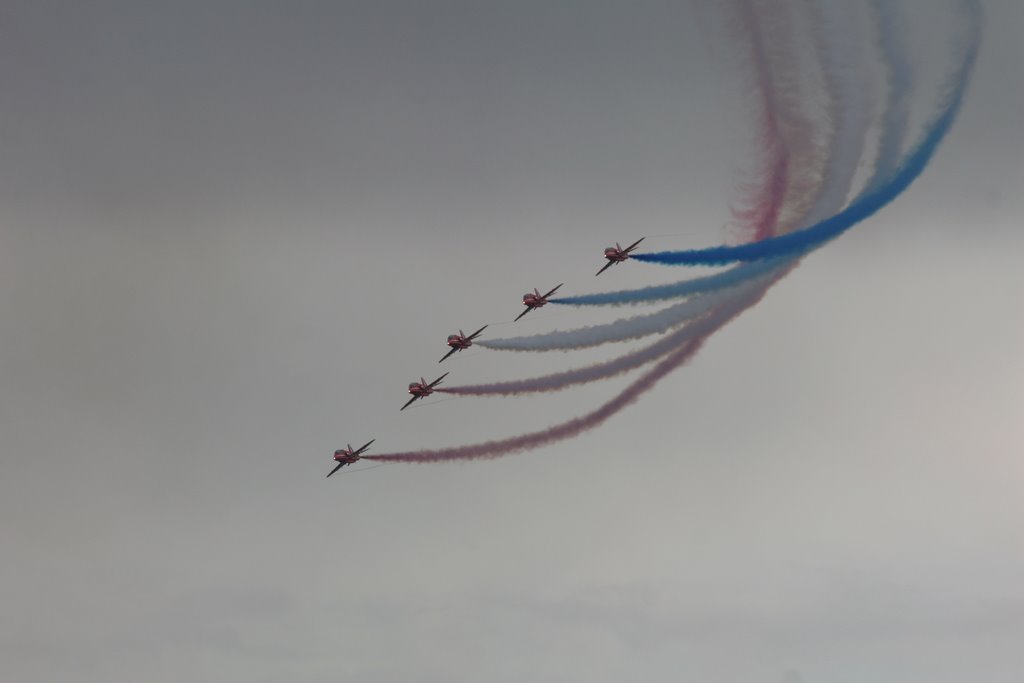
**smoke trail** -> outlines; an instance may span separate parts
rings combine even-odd
[[[758,239],[774,235],[775,222],[784,207],[783,199],[812,194],[807,182],[796,188],[787,186],[790,147],[810,148],[806,138],[811,127],[798,113],[800,97],[791,77],[783,91],[789,94],[778,97],[768,69],[763,41],[750,0],[738,0],[736,4],[743,30],[751,47],[749,58],[757,74],[755,84],[761,98],[759,114],[763,152],[772,159],[749,209],[735,212],[745,221],[758,226]],[[545,350],[582,348],[608,342],[628,340],[667,330],[700,313],[699,306],[716,304],[708,300],[700,303],[684,304],[650,316],[621,319],[612,324],[530,337],[480,342],[481,346],[503,350]],[[720,290],[740,285],[774,271],[781,261],[739,267],[732,271],[704,278],[666,286],[646,288],[639,293],[639,297],[628,300],[612,294],[616,301],[588,297],[582,302],[579,297],[552,299],[552,303],[573,304],[636,303],[677,298],[699,294],[713,294]],[[788,122],[789,135],[785,145],[780,137],[776,109],[781,109]],[[787,54],[784,60],[775,54],[775,61],[784,63],[776,69],[785,74],[796,69],[793,57]],[[776,30],[771,42],[777,52],[787,41]],[[808,154],[802,154],[799,162],[806,167],[813,166]],[[776,25],[781,18],[768,12]],[[791,214],[798,206],[785,206]]]
[[[879,184],[885,181],[896,166],[908,126],[908,98],[912,81],[910,66],[901,38],[905,31],[903,20],[895,3],[890,0],[869,0],[873,10],[875,28],[889,83],[885,110],[883,112],[878,154],[875,162],[873,174],[874,179],[865,186],[868,191],[876,189]]]
[[[756,16],[751,0],[735,0],[737,23],[742,25],[740,44],[749,44],[750,50],[746,57],[756,75],[753,85],[759,96],[758,116],[762,154],[766,157],[758,184],[751,188],[757,193],[747,210],[734,210],[734,215],[756,229],[755,239],[763,239],[775,233],[780,214],[784,212],[790,221],[781,227],[784,231],[803,224],[811,200],[822,180],[827,159],[840,164],[844,159],[822,153],[821,146],[809,142],[814,128],[799,111],[802,99],[795,75],[798,66],[796,57],[785,47],[794,42],[789,34],[789,12],[781,12],[778,5],[760,8],[762,17]],[[483,342],[482,346],[496,350],[539,351],[577,349],[612,342],[628,340],[666,331],[709,310],[731,295],[726,288],[747,286],[750,281],[759,282],[758,278],[767,276],[759,268],[673,289],[671,296],[695,293],[705,284],[715,288],[690,301],[650,315],[617,320],[613,323],[574,330]],[[797,173],[790,173],[794,159],[802,170]],[[762,26],[768,27],[765,31],[771,50],[766,50]]]
[[[822,47],[825,62],[830,101],[829,109],[836,131],[828,151],[821,189],[815,202],[803,220],[813,225],[840,208],[853,180],[857,159],[861,156],[868,124],[868,99],[859,94],[860,86],[854,69],[844,67],[848,53],[854,46],[840,37],[833,46],[831,38],[834,34],[845,34],[846,22],[829,6],[824,11],[822,31],[827,35]],[[575,305],[609,305],[647,302],[711,292],[740,284],[774,270],[775,262],[754,261],[714,275],[671,284],[632,290],[554,299],[552,303]],[[887,129],[883,134],[889,149],[895,144],[897,154],[905,130],[906,106],[898,101],[904,98],[911,82],[905,60],[895,44],[887,52],[897,64],[892,67],[900,75],[889,92],[886,113],[895,107],[898,114],[885,117],[886,125],[892,125],[902,131],[892,136]],[[877,165],[866,187],[876,187],[887,171],[886,167]],[[799,257],[804,251],[793,255]],[[899,114],[900,105],[904,113]]]
[[[862,153],[866,129],[869,124],[867,98],[857,95],[856,69],[842,69],[845,55],[832,54],[827,63],[835,65],[836,74],[828,79],[830,104],[829,109],[834,112],[835,134],[827,150],[825,167],[821,175],[821,186],[816,200],[801,221],[808,223],[819,221],[832,212],[839,210],[852,182],[857,160]],[[757,279],[782,267],[812,249],[795,251],[789,258],[761,260],[742,264],[717,274],[670,284],[631,290],[553,299],[552,303],[571,305],[610,305],[635,304],[717,292]],[[843,22],[830,14],[827,20],[823,18],[823,31],[828,34],[844,32]],[[853,49],[848,43],[840,41],[841,47],[822,48],[832,51]],[[850,110],[849,114],[838,113],[845,107]]]
[[[828,96],[827,118],[832,124],[834,132],[817,197],[802,220],[801,227],[817,223],[841,209],[850,191],[871,122],[870,109],[871,98],[867,96],[868,86],[857,57],[861,42],[855,19],[848,10],[848,5],[837,0],[824,0],[818,3],[818,52],[821,60]]]
[[[712,275],[673,283],[642,288],[551,299],[550,303],[566,305],[614,305],[637,304],[712,293],[735,287],[772,273],[805,255],[820,245],[811,245],[806,247],[795,249],[787,256],[749,261]],[[841,117],[833,143],[830,147],[822,183],[832,188],[828,192],[822,191],[807,217],[809,223],[823,213],[838,210],[853,178],[853,171],[839,170],[841,166],[854,167],[862,152],[867,108],[865,104],[851,104],[851,108],[864,110],[863,117],[856,115]],[[869,184],[879,177],[876,172]],[[645,256],[637,253],[633,258]]]
[[[787,232],[799,226],[816,193],[825,159],[818,129],[803,109],[816,98],[806,91],[813,83],[813,79],[803,78],[799,49],[806,41],[798,40],[793,35],[798,19],[793,2],[780,2],[776,0],[755,0],[756,22],[761,27],[766,45],[764,53],[772,79],[774,116],[778,122],[778,138],[786,153],[788,169],[783,196],[774,222],[760,227],[759,238],[764,239],[780,232]]]
[[[610,378],[645,365],[696,339],[709,335],[761,299],[771,282],[760,282],[760,287],[752,287],[742,295],[731,297],[710,313],[647,347],[602,363],[562,372],[529,379],[474,385],[439,387],[435,392],[460,395],[491,396],[505,396],[562,390],[574,386]]]
[[[637,304],[685,297],[731,287],[773,271],[780,265],[796,259],[805,252],[795,252],[787,256],[771,259],[764,259],[741,264],[724,271],[711,275],[663,285],[657,285],[631,290],[624,290],[550,299],[548,303],[580,306],[587,305],[616,305]]]
[[[364,459],[391,462],[425,463],[493,458],[545,445],[572,437],[597,426],[636,400],[670,372],[690,360],[697,352],[705,339],[707,335],[689,341],[665,357],[650,371],[643,375],[612,399],[591,413],[541,431],[497,441],[446,449],[364,456]],[[977,3],[972,1],[964,5],[970,10],[971,30],[965,49],[964,60],[948,94],[948,107],[936,120],[923,140],[891,178],[876,190],[866,192],[845,210],[839,214],[852,225],[873,213],[903,190],[921,172],[953,121],[963,96],[976,55],[979,31]],[[793,263],[796,256],[818,246],[824,240],[804,242],[788,251],[789,257],[772,259],[776,264]],[[754,305],[772,284],[768,283],[749,305]],[[787,237],[800,237],[806,230]],[[732,273],[743,268],[739,266],[726,273]],[[771,243],[782,238],[770,238]],[[807,230],[813,230],[826,221]]]
[[[750,0],[739,0],[736,4],[736,10],[745,40],[735,41],[741,45],[750,45],[748,59],[755,75],[753,84],[758,93],[759,102],[757,116],[759,132],[760,170],[757,181],[746,188],[753,196],[746,208],[733,208],[733,215],[758,241],[770,236],[777,221],[786,192],[789,164],[789,158],[780,138],[778,121],[775,114],[777,102],[761,32]]]
[[[655,367],[628,386],[616,396],[593,412],[538,432],[512,437],[502,440],[445,449],[412,451],[400,453],[361,456],[368,460],[425,464],[458,460],[491,459],[514,453],[541,447],[555,442],[571,438],[596,427],[635,401],[669,373],[692,359],[709,336],[748,308],[757,304],[774,282],[769,282],[741,301],[733,301],[729,313],[714,315],[716,322],[698,336],[685,342],[662,359]],[[784,277],[788,271],[780,270],[778,277]]]
[[[758,25],[787,20],[777,15],[778,5],[771,6],[772,15],[755,22],[749,1],[743,4],[742,16],[752,47],[759,88],[762,98],[761,125],[777,154],[775,180],[790,182],[784,187],[765,181],[754,207],[771,207],[771,211],[755,210],[748,215],[773,222],[760,225],[759,237],[771,236],[782,212],[788,221],[777,227],[783,232],[818,221],[840,209],[851,186],[870,121],[869,98],[862,96],[867,84],[856,60],[849,15],[826,1],[828,5],[817,15],[820,56],[827,84],[828,120],[833,126],[828,145],[809,144],[811,125],[800,115],[798,90],[791,81],[785,88],[772,82]],[[656,314],[624,319],[608,325],[508,340],[499,340],[500,348],[529,349],[565,349],[629,338],[651,331],[663,331],[710,308],[734,301],[771,278],[776,282],[797,264],[794,260],[786,260],[765,274],[747,278],[730,287],[712,291]],[[775,48],[773,71],[777,74],[794,74],[797,68],[796,57],[776,48],[789,42],[777,35],[769,40]],[[682,343],[697,334],[711,334],[718,325],[718,314],[698,326],[691,325],[667,341]],[[803,171],[782,175],[783,162],[795,160]],[[495,390],[521,390],[529,387],[508,382]],[[775,110],[788,125],[780,132]],[[658,346],[637,355],[648,356]],[[785,93],[776,101],[774,90]],[[600,369],[616,367],[615,361]]]
[[[571,438],[596,427],[621,410],[638,399],[641,395],[652,388],[661,378],[693,357],[701,345],[702,340],[692,342],[674,352],[612,399],[591,413],[541,431],[495,441],[446,449],[414,451],[399,453],[361,456],[365,459],[388,462],[431,463],[459,460],[491,459]]]
[[[815,248],[836,237],[849,228],[871,216],[894,199],[921,174],[954,121],[965,92],[976,56],[978,31],[975,27],[968,42],[964,60],[950,86],[940,113],[928,128],[920,143],[909,153],[902,164],[886,183],[864,194],[842,211],[804,230],[755,243],[676,252],[644,253],[633,255],[634,260],[674,265],[717,265],[735,262],[774,257]],[[972,15],[972,23],[977,26],[977,19]]]
[[[874,190],[867,192],[841,212],[810,227],[795,233],[771,238],[761,242],[686,251],[636,254],[634,260],[674,265],[718,265],[741,261],[773,257],[799,250],[814,248],[837,236],[857,223],[871,216],[891,201],[910,185],[923,171],[954,121],[963,99],[977,52],[978,34],[978,20],[972,4],[971,23],[971,34],[967,41],[965,57],[950,85],[939,114],[928,128],[920,143],[909,153],[902,164],[889,180]]]
[[[703,316],[716,307],[759,286],[772,276],[774,270],[758,277],[742,282],[735,287],[706,293],[652,314],[620,319],[615,322],[563,331],[558,330],[542,334],[477,342],[478,346],[498,350],[525,351],[544,351],[582,349],[607,343],[637,339],[654,334],[663,333],[687,321]]]

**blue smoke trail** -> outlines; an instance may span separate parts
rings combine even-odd
[[[723,265],[736,262],[776,257],[799,251],[808,251],[838,236],[854,225],[870,217],[898,196],[922,173],[953,123],[961,105],[976,54],[977,42],[972,40],[964,62],[959,70],[947,104],[916,148],[909,153],[900,168],[881,186],[866,193],[839,213],[803,230],[753,243],[674,252],[642,253],[631,256],[638,261],[674,265]]]
[[[546,351],[580,349],[609,343],[636,339],[665,332],[686,322],[705,315],[736,297],[763,286],[776,273],[770,272],[762,277],[749,279],[740,285],[688,298],[682,302],[651,314],[619,319],[611,323],[527,336],[479,341],[477,345],[489,349],[519,351]]]
[[[783,257],[749,262],[712,275],[664,285],[658,285],[632,290],[625,290],[552,299],[548,303],[571,305],[613,305],[636,304],[685,297],[735,286],[769,273],[785,266],[802,255],[804,251]]]
[[[947,103],[917,147],[908,154],[902,167],[891,176],[889,182],[877,186],[877,180],[871,181],[865,191],[843,211],[802,231],[756,243],[732,248],[737,249],[766,247],[766,254],[722,272],[709,276],[659,286],[553,299],[549,302],[567,305],[612,305],[635,304],[693,295],[739,284],[749,278],[756,277],[799,258],[876,212],[899,194],[921,173],[952,124],[962,102],[977,53],[979,34],[979,11],[977,2],[969,0],[965,4],[971,24],[963,61],[952,80]],[[637,254],[632,257],[637,260],[650,260],[651,254]],[[703,253],[715,250],[697,250],[692,252],[675,252],[680,254]],[[899,144],[895,137],[888,138],[889,145]],[[715,249],[727,251],[729,247],[721,247]]]

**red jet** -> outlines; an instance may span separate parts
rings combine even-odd
[[[375,440],[375,438],[357,450],[353,450],[350,444],[346,448],[335,451],[334,458],[339,464],[325,476],[329,477],[344,466],[353,464],[359,460],[361,455]]]
[[[563,282],[542,296],[536,288],[533,293],[525,293],[521,302],[527,307],[514,321],[517,321],[533,309],[543,307],[547,302],[547,298],[557,291],[564,284]]]
[[[412,394],[412,398],[399,410],[403,410],[416,400],[431,395],[434,391],[434,387],[440,383],[449,373],[446,373],[439,377],[428,385],[422,376],[420,382],[414,382],[408,385],[408,393]]]
[[[476,338],[487,326],[487,324],[467,337],[460,328],[459,334],[453,334],[448,336],[447,343],[451,348],[449,352],[438,362],[442,362],[456,352],[467,348],[472,345],[472,340]]]
[[[630,258],[629,254],[646,238],[642,237],[631,245],[624,249],[617,243],[615,247],[609,247],[604,250],[604,257],[609,261],[594,275],[599,275],[612,265],[622,262]]]

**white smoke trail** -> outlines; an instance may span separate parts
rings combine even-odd
[[[859,23],[849,4],[840,0],[821,0],[817,4],[819,37],[818,48],[828,96],[827,117],[833,127],[833,138],[829,147],[820,185],[814,202],[800,221],[800,228],[814,224],[832,215],[844,206],[851,189],[859,161],[863,155],[867,133],[871,123],[872,98],[869,81],[864,72],[859,49],[864,42]]]
[[[559,330],[537,335],[480,341],[477,345],[490,349],[520,351],[545,351],[579,349],[596,346],[607,343],[630,340],[665,332],[686,322],[704,315],[716,307],[729,302],[732,298],[744,296],[773,278],[780,269],[771,270],[756,277],[739,283],[734,287],[702,294],[652,314],[619,319],[611,323],[563,331]]]
[[[909,109],[908,104],[912,83],[911,69],[904,45],[905,25],[896,3],[892,0],[869,0],[873,11],[875,29],[888,80],[888,86],[884,110],[882,114],[879,147],[873,171],[873,179],[868,183],[864,191],[873,191],[892,174],[898,164],[908,129]]]
[[[564,439],[570,438],[599,425],[634,401],[669,373],[693,357],[705,337],[701,336],[682,343],[681,347],[665,353],[665,359],[595,411],[540,431],[489,442],[451,448],[364,456],[369,461],[422,463],[493,458],[542,446]],[[868,198],[859,198],[855,203],[864,204],[857,210],[868,215],[890,199],[888,194],[897,195],[919,174],[955,119],[974,65],[980,33],[980,11],[977,1],[964,2],[969,23],[965,40],[963,61],[955,71],[944,95],[942,110],[935,121],[931,123],[923,140],[904,162],[904,169],[889,179],[888,193],[869,193]],[[724,308],[666,338],[664,342],[704,322],[717,318]],[[859,213],[846,211],[843,216],[850,221],[863,220]],[[703,334],[708,335],[731,318],[723,318]],[[772,283],[768,283],[761,292],[746,304],[753,305]],[[733,312],[733,317],[744,309],[740,307]],[[732,304],[740,303],[734,298]]]
[[[642,366],[672,352],[687,343],[710,334],[760,299],[771,282],[761,282],[760,287],[751,287],[744,296],[733,296],[703,317],[692,321],[679,330],[650,346],[605,362],[568,371],[522,380],[474,385],[439,387],[435,392],[462,395],[512,395],[561,390],[572,386],[610,378]]]

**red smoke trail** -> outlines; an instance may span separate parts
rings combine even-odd
[[[459,460],[489,459],[539,447],[576,436],[597,426],[636,400],[655,385],[660,379],[692,357],[703,343],[703,338],[690,342],[673,353],[611,400],[593,412],[541,431],[500,440],[446,449],[413,451],[401,453],[362,456],[362,459],[392,462],[417,463],[429,463]]]
[[[753,240],[758,241],[772,236],[786,195],[789,171],[789,158],[780,136],[778,121],[775,114],[777,103],[768,61],[761,32],[750,0],[738,0],[737,7],[740,22],[750,48],[749,59],[755,73],[755,86],[759,96],[758,118],[759,140],[763,160],[758,182],[747,190],[755,197],[747,208],[733,208],[733,216],[748,230],[753,230]]]
[[[551,427],[544,430],[502,440],[445,449],[412,451],[403,453],[383,454],[362,456],[363,459],[390,462],[415,463],[430,463],[463,460],[490,459],[537,448],[559,441],[571,438],[596,427],[635,401],[669,373],[692,359],[708,337],[748,308],[757,304],[768,290],[796,265],[792,264],[757,291],[729,316],[723,318],[715,327],[696,339],[690,340],[665,357],[652,369],[643,375],[612,399],[591,413]]]
[[[689,342],[707,336],[723,326],[763,296],[764,288],[763,284],[755,288],[743,287],[727,301],[718,305],[702,316],[689,322],[686,326],[654,343],[638,350],[603,362],[575,369],[527,379],[484,384],[440,387],[435,392],[460,395],[489,396],[505,396],[561,390],[577,385],[610,378],[646,365],[674,351]]]
[[[661,356],[657,365],[595,411],[540,431],[499,440],[451,448],[363,456],[364,459],[383,462],[422,463],[490,459],[540,447],[576,436],[596,427],[638,399],[671,372],[691,360],[711,335],[745,310],[757,304],[769,289],[798,264],[792,263],[774,278],[750,294],[715,308],[707,317],[694,322],[700,326],[685,337],[681,337],[682,330],[663,341],[680,339],[677,344],[666,347],[656,344],[640,352],[648,363]],[[756,198],[750,208],[735,214],[755,231],[755,240],[761,240],[774,235],[786,199],[799,205],[799,188],[795,187],[789,171],[790,155],[787,142],[799,146],[798,139],[781,134],[775,110],[787,108],[777,101],[771,71],[755,13],[749,0],[737,0],[750,42],[761,102],[760,113],[761,144],[765,160],[760,182],[754,192]],[[525,390],[551,390],[553,383],[564,386],[571,372],[526,381],[468,387],[447,387],[447,393],[519,393]],[[616,360],[584,370],[589,375],[597,367],[609,370],[617,365]],[[789,107],[789,128],[797,118],[796,107]],[[545,388],[524,388],[539,381]],[[659,354],[652,357],[648,354],[659,345]]]

